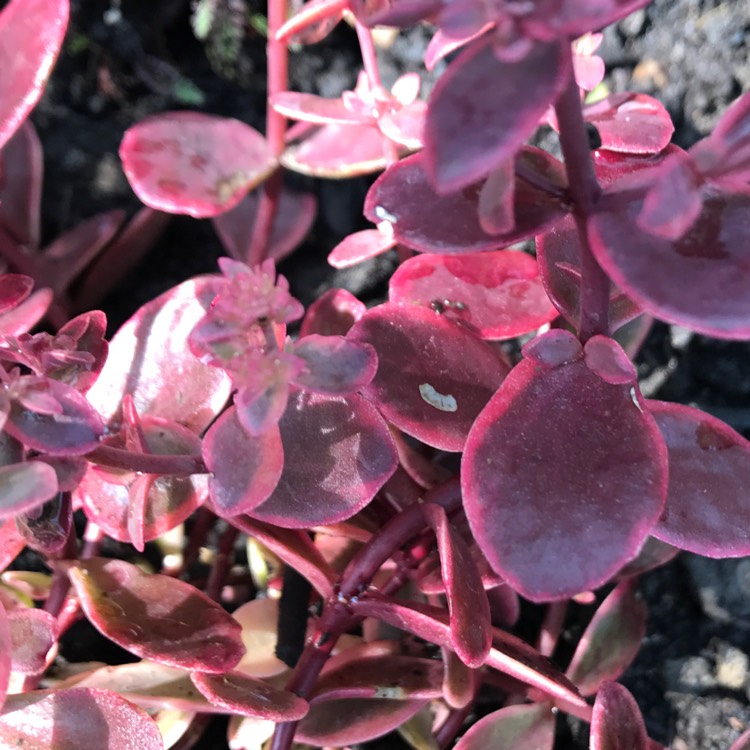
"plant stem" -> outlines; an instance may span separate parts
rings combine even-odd
[[[559,636],[562,629],[567,611],[568,605],[568,601],[561,601],[559,602],[553,602],[547,606],[538,641],[537,648],[542,655],[550,657],[556,648]]]
[[[587,227],[601,193],[601,189],[596,178],[583,116],[579,89],[572,71],[572,55],[568,47],[568,54],[571,58],[568,84],[560,96],[555,106],[559,129],[559,137],[569,183],[569,189],[573,204],[573,214],[577,229],[581,256],[580,312],[578,330],[578,337],[583,343],[596,334],[608,335],[609,329],[609,299],[610,281],[593,256],[588,238]]]
[[[231,525],[228,525],[219,538],[217,554],[212,566],[206,586],[205,591],[206,595],[218,602],[221,598],[221,591],[227,578],[234,560],[234,545],[239,533],[238,529]]]

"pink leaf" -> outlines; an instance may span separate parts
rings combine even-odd
[[[230,380],[221,369],[203,364],[188,351],[187,342],[190,332],[208,310],[215,295],[212,277],[201,277],[183,283],[146,304],[121,328],[111,341],[107,361],[98,379],[87,395],[88,400],[114,430],[121,418],[121,402],[126,393],[131,395],[138,413],[176,421],[197,433],[205,429],[226,403],[231,387]]]
[[[15,512],[11,512],[8,518],[5,513],[0,510],[0,571],[5,570],[10,563],[12,562],[25,546],[25,542],[18,531],[15,521]],[[0,490],[2,487],[2,471],[0,471]],[[0,654],[4,650],[0,645]]]
[[[263,135],[241,121],[194,112],[172,112],[147,118],[127,130],[120,147],[120,156],[129,182],[140,199],[151,208],[203,218],[217,215],[236,206],[247,192],[265,180],[277,164]]]
[[[68,0],[12,0],[0,14],[0,66],[4,71],[0,85],[0,149],[21,125],[40,98],[61,47],[67,27],[70,9]]]
[[[739,737],[731,746],[730,750],[748,750],[750,747],[750,730],[748,730]]]
[[[8,615],[2,601],[0,601],[0,710],[6,702],[7,691],[9,684],[12,665],[11,660],[11,636]]]
[[[135,654],[167,665],[187,669],[221,673],[231,669],[240,659],[244,650],[241,640],[239,624],[217,604],[192,586],[180,580],[163,575],[145,573],[136,566],[119,560],[92,558],[67,566],[69,576],[76,590],[87,618],[106,637]]]
[[[377,357],[372,346],[347,339],[342,336],[323,336],[312,333],[293,345],[293,354],[304,361],[305,369],[293,379],[295,384],[302,388],[323,394],[344,396],[362,389],[372,380],[377,369]]]
[[[286,21],[278,31],[276,38],[281,41],[288,40],[294,43],[303,44],[311,44],[322,40],[328,35],[341,19],[343,11],[349,6],[347,0],[308,0],[293,16]]]
[[[203,440],[203,453],[207,468],[213,473],[208,483],[212,504],[218,515],[227,517],[251,511],[266,500],[277,486],[284,464],[284,455],[281,437],[278,428],[273,428],[259,436],[252,437],[243,429],[238,420],[235,409],[228,409],[211,427]]]
[[[435,308],[449,319],[467,323],[481,338],[494,339],[511,338],[531,332],[552,321],[558,314],[544,291],[536,261],[528,254],[510,250],[453,256],[423,254],[411,258],[400,265],[389,281],[389,298],[391,302]]]
[[[554,735],[554,715],[547,703],[509,706],[486,716],[471,726],[455,746],[455,750],[485,750],[489,748],[493,750],[552,750]]]
[[[688,233],[679,240],[673,241],[641,231],[636,224],[643,203],[639,200],[632,201],[627,208],[613,208],[596,213],[589,225],[589,238],[597,260],[614,282],[646,311],[661,319],[719,338],[750,338],[750,298],[747,294],[748,267],[745,249],[746,230],[750,213],[750,195],[735,193],[715,193],[705,197],[702,212]]]
[[[0,467],[0,518],[17,514],[35,507],[50,499],[58,490],[57,478],[54,469],[47,464],[40,461],[28,461]]]
[[[8,748],[28,747],[37,750],[80,750],[84,748],[106,748],[110,750],[163,750],[162,736],[154,720],[142,709],[135,706],[110,690],[75,688],[37,691],[9,696],[0,718],[0,744]]]
[[[56,642],[58,635],[57,620],[46,611],[39,609],[18,609],[10,614],[9,623],[11,642],[12,670],[24,674],[31,675],[42,672],[46,665],[47,654]]]
[[[481,226],[479,217],[482,182],[477,182],[457,191],[444,194],[436,193],[425,170],[425,157],[421,153],[399,161],[378,178],[368,192],[365,204],[365,216],[374,223],[388,222],[395,241],[420,252],[447,253],[475,252],[498,249],[539,233],[564,217],[569,210],[560,198],[534,186],[525,180],[516,178],[513,190],[514,204],[514,224],[512,230],[504,234],[489,234]],[[517,157],[516,166],[535,173],[556,185],[565,185],[564,171],[560,162],[539,149],[524,147]]]
[[[463,327],[452,323],[432,311],[416,307],[389,303],[369,310],[350,332],[350,338],[373,345],[378,356],[378,370],[372,382],[363,389],[363,394],[376,404],[386,418],[400,429],[426,443],[445,450],[458,451],[462,449],[472,423],[507,374],[507,367],[489,346]]]
[[[611,385],[589,368],[582,358],[555,365],[561,331],[536,337],[534,356],[517,365],[473,425],[463,457],[462,478],[465,511],[476,539],[494,569],[520,593],[533,601],[563,599],[603,584],[634,555],[662,512],[666,490],[666,449],[653,419],[647,414],[634,382]],[[549,365],[539,366],[548,340],[551,344]],[[580,404],[586,403],[586,421],[581,429]],[[609,345],[615,358],[619,347],[613,341]]]
[[[267,500],[250,513],[253,518],[288,528],[302,528],[339,522],[352,516],[367,505],[395,470],[397,463],[396,450],[385,422],[373,406],[356,394],[344,397],[319,395],[292,388],[288,407],[279,424],[284,452],[284,468],[276,489]]]
[[[34,281],[31,277],[20,274],[13,274],[9,273],[0,275],[0,314],[6,313],[14,308],[29,297],[34,285]]]
[[[314,333],[324,335],[346,335],[351,328],[362,316],[366,310],[366,306],[347,290],[335,288],[329,290],[322,295],[308,308],[300,330],[300,338]]]
[[[636,597],[635,579],[630,579],[619,584],[602,603],[581,637],[566,674],[584,696],[594,695],[605,681],[618,679],[635,657],[645,636],[647,611],[645,604]]]
[[[607,682],[599,690],[594,705],[591,725],[590,750],[648,750],[649,742],[642,716],[635,700],[626,688],[616,682]]]
[[[0,332],[5,335],[19,335],[25,333],[35,326],[45,315],[53,299],[52,289],[44,288],[35,291],[16,306],[2,314],[0,318]]]
[[[335,99],[325,98],[315,95],[290,91],[283,91],[273,96],[271,104],[275,110],[286,117],[316,124],[352,124],[356,125],[369,122],[372,118],[367,113],[355,111],[347,107],[341,98]]]
[[[395,247],[396,243],[390,228],[363,230],[350,234],[337,245],[328,256],[328,263],[335,268],[346,268],[382,254]]]
[[[207,674],[199,672],[192,672],[191,679],[200,692],[211,702],[239,715],[256,717],[277,722],[298,721],[308,713],[308,702],[288,691],[276,689],[257,679],[235,672],[223,674]]]
[[[750,484],[750,442],[719,420],[693,407],[656,401],[647,401],[648,410],[656,421],[667,445],[669,461],[669,482],[665,512],[652,532],[655,537],[677,547],[710,557],[736,557],[750,554],[750,532],[740,521],[747,513],[748,501],[747,488]]]
[[[567,82],[569,73],[564,41],[532,42],[526,55],[516,62],[500,62],[494,54],[492,37],[476,40],[463,52],[440,79],[430,98],[425,133],[427,168],[438,193],[446,194],[471,184],[487,174],[489,170],[512,158],[523,143],[535,130],[540,118]],[[524,96],[519,98],[518,91],[524,91]]]

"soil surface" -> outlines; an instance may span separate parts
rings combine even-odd
[[[46,241],[97,212],[120,207],[132,215],[140,205],[124,179],[116,152],[125,129],[144,116],[172,109],[193,108],[235,117],[263,129],[265,76],[264,39],[258,31],[233,39],[231,22],[225,39],[198,42],[189,25],[191,0],[74,0],[71,28],[45,97],[32,116],[44,146],[43,234]],[[677,750],[725,750],[750,724],[748,655],[750,651],[750,560],[714,561],[683,554],[671,564],[644,577],[640,588],[650,610],[648,637],[624,681],[643,709],[651,737]],[[750,4],[745,0],[660,0],[607,30],[601,53],[607,64],[607,80],[612,90],[637,90],[657,96],[668,108],[677,126],[675,141],[685,148],[710,131],[729,102],[750,88]],[[714,340],[657,323],[640,355],[639,365],[645,396],[694,404],[722,418],[750,438],[750,344]],[[291,280],[293,292],[307,305],[330,285],[344,286],[365,300],[376,300],[384,291],[384,280],[396,263],[389,255],[346,271],[333,271],[324,260],[339,238],[365,225],[360,212],[369,180],[315,183],[298,177],[292,179],[317,193],[320,213],[309,241],[280,268]],[[210,224],[176,216],[156,248],[100,306],[109,314],[111,333],[140,305],[180,281],[200,272],[213,271],[221,248]],[[353,86],[359,62],[354,32],[342,24],[328,40],[292,54],[291,75],[293,88],[331,96]],[[385,81],[418,67],[429,35],[419,29],[404,33],[380,56]],[[257,20],[263,9],[258,0],[224,0],[218,4],[241,19],[245,8]],[[562,730],[559,747],[586,747],[584,731],[575,726]],[[221,726],[216,726],[198,747],[226,748]],[[87,661],[98,657],[83,650],[68,657]],[[397,747],[389,739],[381,747]]]

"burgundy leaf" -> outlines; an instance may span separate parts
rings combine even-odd
[[[207,311],[215,295],[213,285],[214,277],[200,277],[179,285],[144,305],[118,332],[111,341],[107,361],[97,381],[87,394],[88,400],[115,431],[121,418],[121,405],[124,394],[131,394],[137,413],[176,421],[197,433],[205,429],[226,403],[231,387],[230,379],[221,369],[204,364],[189,352],[187,342],[190,332]]]
[[[69,576],[75,588],[86,616],[103,635],[134,654],[171,666],[208,672],[222,673],[232,668],[240,659],[244,650],[241,640],[239,624],[217,604],[192,586],[180,580],[163,575],[145,573],[135,565],[118,560],[92,558],[67,566]]]
[[[366,309],[365,305],[347,290],[335,288],[329,290],[323,294],[308,308],[300,330],[300,338],[315,333],[323,335],[346,335],[351,328],[362,316]]]
[[[40,609],[24,609],[16,610],[10,614],[8,620],[10,632],[12,667],[12,671],[30,675],[42,672],[46,665],[47,654],[56,642],[58,635],[57,620],[49,613]]]
[[[280,433],[277,428],[273,428],[259,436],[250,436],[239,423],[235,408],[230,408],[210,428],[203,441],[203,454],[207,467],[212,473],[209,483],[209,491],[213,507],[219,516],[228,517],[251,511],[266,500],[277,486],[284,464],[284,452]]]
[[[486,716],[471,726],[455,746],[455,750],[529,750],[552,750],[555,722],[554,715],[549,705],[545,703],[509,706]]]
[[[2,148],[0,155],[0,222],[17,242],[34,250],[39,247],[40,237],[40,209],[42,186],[43,163],[42,148],[37,134],[30,120],[26,120]]]
[[[339,336],[323,336],[316,334],[310,334],[293,345],[293,354],[304,361],[305,369],[294,378],[295,385],[322,394],[345,396],[361,389],[373,380],[377,367],[377,359],[374,347]]]
[[[16,520],[19,530],[30,548],[46,556],[59,552],[63,549],[70,534],[73,523],[73,513],[72,500],[69,493],[59,492],[41,506],[28,511],[18,516]]]
[[[510,233],[514,228],[514,194],[515,180],[513,159],[509,159],[490,172],[481,189],[478,198],[478,209],[480,225],[485,232],[492,235]]]
[[[476,182],[456,191],[440,194],[435,191],[425,170],[425,156],[420,153],[399,161],[376,180],[367,195],[364,214],[372,223],[389,222],[394,240],[420,252],[449,253],[474,252],[499,249],[541,232],[567,214],[568,208],[562,199],[518,177],[513,188],[514,206],[514,225],[512,231],[502,234],[489,234],[481,226],[479,216],[482,182]],[[556,185],[565,185],[564,171],[560,162],[539,149],[524,147],[517,156],[516,166],[535,173]]]
[[[705,197],[701,214],[688,233],[679,240],[673,241],[644,232],[636,225],[643,201],[633,200],[627,208],[614,208],[597,213],[589,224],[589,236],[594,254],[603,268],[618,286],[647,311],[659,318],[720,338],[750,338],[750,298],[747,294],[745,240],[750,219],[750,195],[718,192]]]
[[[0,314],[6,313],[14,308],[24,300],[28,298],[34,285],[34,280],[27,276],[19,274],[2,274],[0,277]]]
[[[110,690],[72,687],[68,689],[44,690],[9,696],[0,717],[0,745],[9,748],[33,748],[37,750],[80,750],[84,748],[106,748],[110,750],[164,750],[162,736],[155,721],[145,712]]]
[[[231,517],[231,523],[245,533],[256,539],[288,565],[304,576],[323,597],[330,596],[337,574],[326,561],[306,532],[301,530],[280,528],[249,517],[245,515]]]
[[[300,143],[289,146],[281,158],[282,165],[288,169],[308,176],[338,179],[373,173],[381,170],[386,166],[385,139],[378,128],[373,125],[324,125]]]
[[[454,256],[422,254],[411,258],[400,265],[389,281],[389,298],[391,302],[436,308],[448,318],[466,322],[481,337],[489,339],[512,338],[535,330],[557,317],[557,313],[547,296],[541,281],[537,262],[526,253],[509,250]]]
[[[19,304],[0,315],[0,332],[5,335],[16,336],[25,333],[35,326],[44,316],[54,297],[52,290],[48,288],[36,290]],[[3,238],[0,237],[0,244]]]
[[[462,449],[472,423],[507,374],[507,367],[489,346],[464,328],[454,324],[432,311],[416,307],[388,303],[370,310],[351,328],[350,338],[373,345],[378,356],[378,370],[372,382],[363,389],[363,394],[376,404],[386,418],[400,429],[426,443],[445,450],[458,451]]]
[[[567,82],[569,75],[569,57],[565,49],[566,41],[532,42],[525,56],[514,62],[502,62],[495,56],[492,36],[475,41],[463,51],[439,80],[430,98],[425,131],[427,167],[438,193],[445,194],[467,186],[484,176],[493,168],[512,158],[523,143],[534,132],[541,117]],[[524,91],[524,96],[519,98],[518,91]]]
[[[478,673],[465,665],[453,651],[443,648],[442,652],[444,669],[442,690],[443,698],[450,707],[459,709],[468,706],[474,699],[479,686]]]
[[[211,217],[236,206],[246,193],[264,180],[275,169],[276,161],[266,141],[260,133],[241,121],[195,112],[172,112],[149,117],[127,130],[120,147],[120,155],[127,178],[140,199],[152,208],[174,213],[183,213],[199,218]]]
[[[257,679],[235,672],[223,674],[207,674],[194,671],[191,675],[191,680],[201,693],[211,702],[234,713],[279,722],[300,720],[308,713],[308,702],[288,691],[276,689]]]
[[[125,542],[132,541],[136,547],[142,549],[145,542],[155,539],[182,523],[207,498],[209,481],[205,475],[180,476],[158,476],[114,469],[91,464],[76,490],[74,495],[81,500],[86,515],[114,539]],[[201,449],[201,442],[194,433],[175,423],[152,417],[144,417],[140,423],[144,452],[162,455],[198,455]],[[124,446],[124,438],[118,434],[107,439],[106,443],[115,448]]]
[[[333,523],[347,519],[366,506],[395,470],[397,463],[397,454],[386,424],[373,406],[356,394],[344,397],[318,395],[293,388],[290,394],[289,405],[279,424],[284,452],[284,468],[277,487],[270,497],[249,514],[254,518],[284,527],[302,528]]]
[[[635,700],[626,688],[616,682],[607,682],[600,688],[594,704],[591,725],[590,746],[591,750],[648,750],[649,742],[643,718]]]
[[[12,0],[0,14],[0,66],[4,71],[0,85],[0,149],[4,146],[26,118],[41,96],[62,44],[67,27],[70,9],[68,0]]]
[[[465,511],[476,539],[493,568],[521,594],[534,601],[563,599],[603,584],[634,555],[663,510],[667,478],[666,447],[636,387],[634,367],[628,383],[612,384],[601,377],[610,373],[600,360],[593,371],[575,337],[560,330],[537,337],[524,351],[526,358],[517,365],[473,425],[462,459],[462,482]],[[614,341],[593,337],[611,356],[613,368],[624,355]],[[585,404],[585,421],[581,423],[581,407]]]
[[[382,254],[395,247],[396,241],[390,228],[386,226],[382,229],[371,229],[354,232],[342,240],[331,252],[328,257],[329,264],[335,268],[346,268]]]
[[[738,557],[750,554],[750,532],[740,520],[747,514],[748,500],[747,489],[750,484],[750,443],[722,421],[693,407],[657,401],[647,401],[648,410],[655,419],[667,446],[669,465],[669,481],[665,511],[652,533],[655,537],[676,547],[711,557]]]
[[[566,674],[584,696],[594,695],[605,681],[618,679],[636,656],[645,635],[647,611],[645,604],[636,597],[636,579],[628,579],[617,586],[601,604],[582,636]]]
[[[54,496],[58,490],[57,477],[53,468],[47,464],[40,461],[29,461],[0,467],[0,518],[14,515],[37,506]]]
[[[271,230],[266,257],[279,261],[290,255],[303,240],[313,224],[317,208],[315,197],[309,193],[294,192],[282,189]],[[238,260],[246,261],[251,241],[260,202],[261,191],[252,191],[247,195],[232,209],[212,218],[212,222],[223,245],[229,255]]]
[[[318,747],[334,746],[339,747],[353,745],[371,740],[386,734],[401,725],[418,712],[428,702],[424,700],[360,699],[347,699],[338,701],[326,701],[312,705],[308,714],[301,722],[295,735],[295,740]]]
[[[600,136],[602,149],[633,154],[657,154],[667,146],[674,131],[674,126],[668,112],[659,101],[645,94],[627,93],[614,94],[585,107],[584,114],[586,121],[594,124]]]
[[[49,393],[62,408],[60,414],[45,414],[25,408],[19,401],[13,401],[5,428],[6,431],[29,448],[54,455],[81,455],[91,451],[97,446],[104,427],[98,414],[78,391],[62,383],[50,379],[45,383]]]

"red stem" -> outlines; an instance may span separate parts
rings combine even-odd
[[[550,657],[553,653],[556,647],[566,616],[568,605],[568,601],[554,602],[548,605],[542,625],[537,646],[538,651],[544,656]]]
[[[234,560],[234,545],[240,530],[229,524],[219,538],[217,554],[211,569],[206,587],[205,592],[209,597],[218,602],[221,597],[221,591],[227,578]]]

